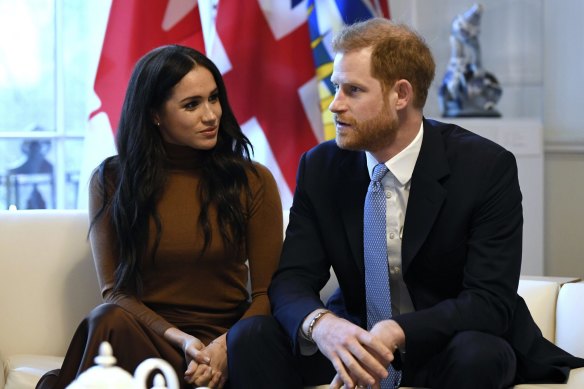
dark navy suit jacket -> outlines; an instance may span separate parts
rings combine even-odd
[[[500,146],[457,126],[424,119],[424,133],[420,153],[413,172],[402,240],[402,272],[416,311],[394,317],[406,334],[406,366],[422,363],[441,350],[458,331],[477,330],[507,338],[518,358],[517,383],[543,381],[564,382],[571,367],[584,366],[584,360],[573,357],[543,338],[521,297],[517,295],[522,253],[522,200],[514,155]],[[332,140],[315,147],[303,155],[298,168],[296,188],[280,264],[269,290],[273,313],[291,338],[294,351],[298,351],[297,334],[305,315],[323,306],[318,293],[329,279],[331,266],[336,273],[347,313],[364,327],[366,322],[363,246],[363,204],[369,181],[364,152],[341,150]]]

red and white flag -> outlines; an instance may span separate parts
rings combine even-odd
[[[297,167],[301,154],[326,138],[334,138],[334,130],[325,134],[321,112],[326,110],[334,92],[327,89],[326,83],[332,69],[332,54],[330,50],[330,38],[338,26],[377,16],[389,17],[389,0],[214,0],[200,0],[207,55],[214,60],[224,75],[230,101],[236,116],[254,146],[256,160],[268,166],[277,180],[284,209],[291,205]]]
[[[295,182],[296,171],[300,155],[323,139],[317,85],[308,29],[306,4],[293,6],[290,0],[220,0],[216,9],[210,7],[210,2],[200,1],[207,53],[218,66],[224,76],[230,103],[244,132],[250,139],[254,147],[254,159],[268,166],[277,180],[284,209],[290,208]]]
[[[325,50],[334,26],[375,15],[390,16],[387,0],[232,0],[120,0],[113,0],[95,83],[95,91],[101,104],[91,116],[90,129],[86,138],[85,160],[80,180],[79,207],[86,207],[88,174],[106,157],[116,153],[113,139],[130,73],[136,61],[149,50],[164,44],[175,43],[187,45],[206,53],[217,65],[224,76],[230,103],[243,130],[254,146],[254,159],[267,166],[276,178],[285,210],[291,205],[297,167],[301,154],[324,139],[322,110],[326,110],[332,91],[327,92],[325,83],[330,75],[332,60]],[[312,19],[309,27],[309,14]]]
[[[83,208],[87,207],[89,177],[94,168],[105,158],[116,153],[114,138],[119,121],[122,105],[130,75],[137,60],[153,48],[167,44],[181,44],[193,47],[204,52],[203,36],[197,0],[113,0],[111,7],[95,81],[94,89],[100,105],[90,116],[89,128],[85,140],[84,160],[81,168],[78,207]]]

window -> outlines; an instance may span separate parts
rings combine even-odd
[[[13,205],[19,209],[34,208],[76,208],[80,171],[83,159],[84,141],[90,113],[98,107],[99,102],[92,90],[111,1],[45,0],[0,0],[0,209],[6,209]]]

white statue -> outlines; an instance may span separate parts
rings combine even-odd
[[[440,106],[444,117],[461,117],[500,116],[495,107],[502,93],[500,85],[494,75],[484,70],[482,66],[480,44],[479,45],[480,22],[483,10],[483,5],[475,4],[463,14],[459,15],[453,20],[450,39],[451,53],[450,61],[439,91]]]

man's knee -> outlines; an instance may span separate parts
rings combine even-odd
[[[445,356],[446,360],[446,364],[445,368],[449,375],[460,377],[468,377],[476,383],[481,382],[485,383],[484,387],[502,387],[497,385],[511,384],[515,376],[516,364],[516,358],[513,350],[509,344],[502,338],[492,335],[476,331],[466,331],[458,334],[454,337],[447,347]],[[499,384],[494,383],[488,384],[492,380],[500,380]]]
[[[238,321],[229,331],[227,335],[227,342],[229,350],[249,352],[263,347],[275,344],[278,338],[282,338],[283,331],[277,321],[271,316],[254,316]]]
[[[232,387],[243,388],[297,388],[302,386],[301,376],[297,370],[297,364],[293,355],[289,338],[276,320],[270,316],[254,316],[237,322],[228,332],[227,337],[229,374]]]
[[[495,362],[503,360],[515,359],[514,353],[510,345],[502,338],[492,335],[476,331],[467,331],[459,333],[455,336],[448,346],[452,354],[457,356],[454,359],[464,368],[480,369],[492,365],[497,365]]]

